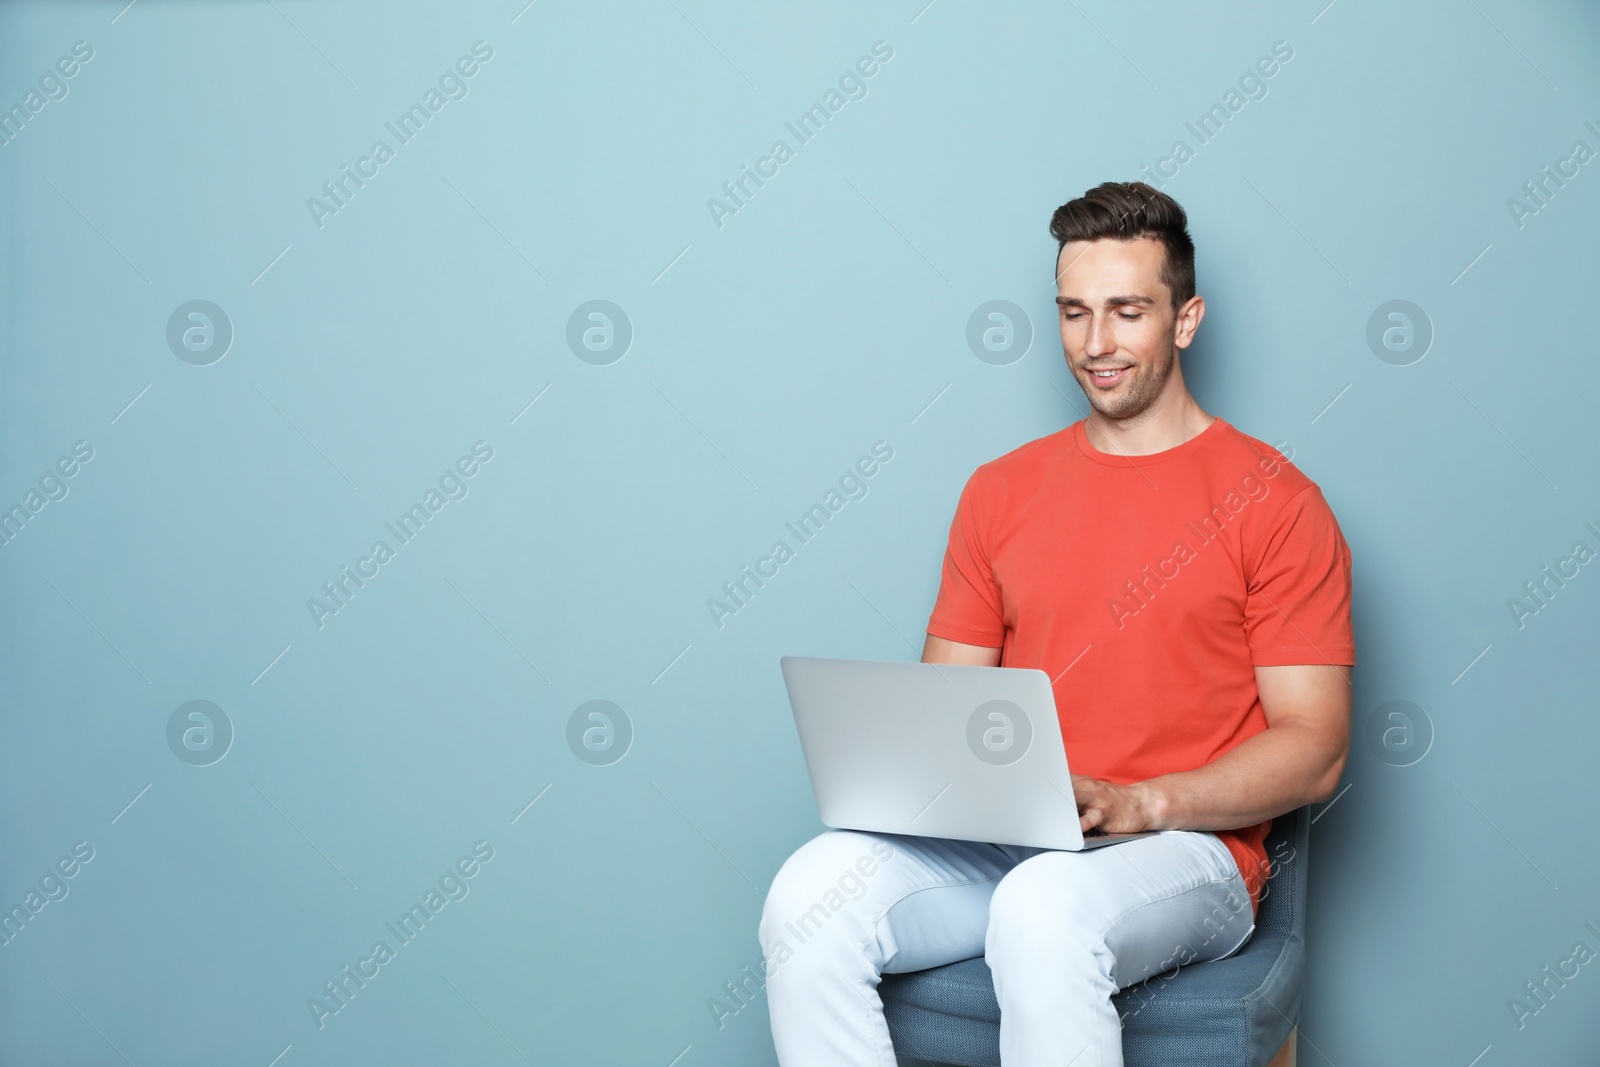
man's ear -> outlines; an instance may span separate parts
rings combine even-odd
[[[1203,297],[1197,295],[1187,302],[1176,317],[1174,327],[1174,346],[1180,349],[1187,348],[1192,342],[1204,315],[1205,305]]]

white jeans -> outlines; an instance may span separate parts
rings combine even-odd
[[[896,1060],[877,987],[882,974],[914,971],[983,955],[992,970],[1001,1013],[1000,1052],[1007,1067],[1122,1067],[1121,1021],[1111,998],[1114,991],[1190,962],[1220,959],[1237,951],[1255,930],[1247,890],[1232,855],[1214,833],[1166,830],[1153,837],[1077,852],[830,829],[802,845],[780,868],[766,898],[759,929],[773,1038],[781,1067],[895,1067]]]

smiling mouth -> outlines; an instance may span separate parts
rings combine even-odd
[[[1124,378],[1131,367],[1125,366],[1106,370],[1089,369],[1089,374],[1096,385],[1100,387],[1107,387],[1117,384]]]

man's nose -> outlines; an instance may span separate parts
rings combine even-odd
[[[1097,317],[1091,317],[1086,343],[1086,354],[1093,356],[1108,354],[1115,351],[1116,347],[1109,324],[1105,319]]]

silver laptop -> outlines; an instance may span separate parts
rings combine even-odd
[[[1153,835],[1156,831],[1127,834],[1082,834],[1049,676],[1042,670],[784,656],[780,663],[822,823],[830,827],[1076,851]]]

